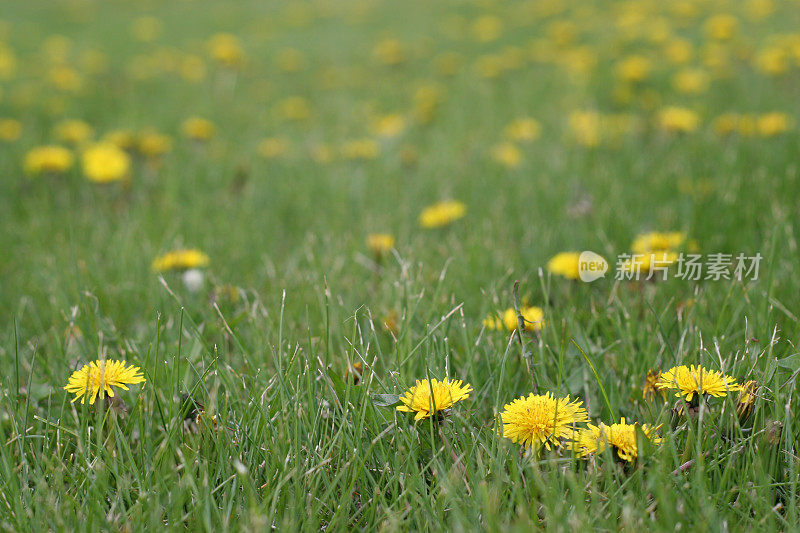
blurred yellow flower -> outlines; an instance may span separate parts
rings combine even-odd
[[[227,33],[218,33],[211,37],[207,44],[208,51],[212,59],[225,66],[232,67],[238,66],[243,63],[244,55],[239,39],[234,35]]]
[[[615,69],[618,77],[624,81],[636,83],[646,80],[649,76],[652,67],[649,59],[641,55],[631,55],[621,60],[616,64]]]
[[[290,142],[284,137],[271,137],[263,139],[258,145],[257,150],[262,157],[268,159],[274,159],[286,155],[290,149]]]
[[[389,65],[391,66],[400,64],[405,61],[405,54],[402,43],[395,39],[384,39],[375,45],[373,51],[373,55],[377,61],[385,65]]]
[[[569,117],[569,126],[572,133],[580,145],[591,147],[595,147],[600,144],[601,128],[601,117],[596,111],[580,111],[576,110],[571,113]]]
[[[156,258],[152,264],[152,270],[159,272],[164,272],[174,270],[185,270],[206,267],[210,262],[209,256],[197,249],[181,249],[167,253]]]
[[[27,174],[32,175],[44,173],[61,173],[69,170],[72,166],[74,161],[74,157],[71,151],[64,147],[53,145],[35,147],[28,151],[24,160],[24,169]]]
[[[80,120],[65,120],[58,123],[54,129],[54,134],[60,141],[75,144],[80,144],[88,140],[93,135],[93,128],[87,123]]]
[[[672,78],[672,86],[677,92],[687,94],[699,94],[704,92],[708,89],[710,82],[710,76],[705,70],[696,68],[689,68],[678,71]]]
[[[486,43],[487,42],[493,41],[500,37],[503,31],[503,23],[501,19],[495,16],[489,15],[484,15],[475,20],[472,26],[472,31],[473,35],[477,41]]]
[[[419,121],[424,124],[430,123],[435,118],[436,112],[443,99],[442,89],[437,85],[423,85],[417,89],[414,97],[415,113]]]
[[[790,69],[789,55],[782,47],[773,46],[762,50],[758,53],[755,59],[755,65],[760,71],[768,75],[780,75],[785,73]]]
[[[125,150],[129,150],[133,148],[135,143],[135,138],[132,132],[128,130],[118,129],[120,130],[113,130],[107,133],[103,137],[103,141],[109,143],[116,145],[119,148]]]
[[[515,168],[519,166],[522,160],[522,153],[516,145],[510,142],[503,142],[492,147],[491,154],[493,160],[509,168]]]
[[[184,136],[190,139],[204,141],[211,139],[215,135],[216,129],[214,124],[210,121],[204,118],[194,116],[186,119],[181,126],[181,130]]]
[[[93,145],[84,150],[81,157],[83,170],[84,175],[91,181],[98,183],[104,183],[126,179],[129,175],[131,162],[127,153],[112,143],[105,142]]]
[[[163,30],[163,23],[161,19],[151,16],[144,16],[134,19],[130,28],[131,33],[134,38],[142,42],[153,42],[160,36]]]
[[[304,54],[299,50],[292,48],[285,48],[277,52],[276,59],[276,63],[279,69],[285,72],[298,72],[304,69],[306,64],[306,59]]]
[[[791,123],[789,116],[785,113],[779,112],[771,112],[759,116],[756,120],[756,128],[760,136],[769,137],[784,133],[789,130]]]
[[[72,67],[65,65],[56,65],[49,70],[48,75],[48,79],[53,86],[63,91],[72,92],[76,92],[82,89],[84,85],[83,77]]]
[[[524,329],[527,331],[536,332],[541,331],[545,324],[543,310],[535,306],[525,306],[520,309],[524,322]],[[514,308],[509,308],[504,311],[502,318],[503,324],[508,331],[515,331],[518,327],[518,315]]]
[[[654,252],[671,251],[676,249],[682,245],[686,238],[685,232],[651,232],[637,235],[631,246],[632,250],[637,253],[647,253]]]
[[[458,201],[445,201],[430,206],[424,209],[419,217],[419,222],[422,228],[437,228],[445,226],[463,217],[466,212],[466,205]]]
[[[661,129],[670,132],[677,132],[686,133],[695,131],[698,127],[700,122],[700,118],[696,112],[688,108],[673,106],[662,109],[658,114],[658,123]]]
[[[738,26],[738,20],[733,15],[727,14],[717,14],[710,17],[705,24],[705,30],[708,36],[717,40],[729,40],[735,33]]]
[[[277,109],[281,117],[288,120],[298,121],[307,120],[311,115],[311,108],[308,100],[300,96],[291,96],[279,101]]]
[[[138,136],[137,150],[143,155],[151,158],[163,155],[171,151],[172,147],[172,140],[169,136],[153,130],[146,130]]]
[[[367,138],[362,139],[357,139],[348,141],[343,144],[341,148],[341,154],[345,159],[360,160],[365,160],[374,159],[378,157],[380,153],[380,145],[377,141]]]
[[[384,233],[374,233],[368,235],[366,240],[367,246],[374,255],[379,257],[387,253],[393,249],[395,244],[395,239],[393,235]]]
[[[397,136],[402,133],[405,128],[405,118],[399,114],[388,114],[376,118],[374,121],[373,130],[376,135],[386,138],[392,138]]]
[[[532,118],[525,117],[516,119],[507,125],[504,131],[506,137],[513,141],[522,142],[538,139],[541,133],[541,127],[538,121]]]
[[[552,257],[548,262],[546,266],[547,270],[554,274],[562,276],[568,279],[574,280],[579,278],[580,264],[579,265],[580,252],[561,252]]]
[[[10,142],[18,140],[20,138],[22,131],[22,124],[19,120],[8,118],[0,118],[0,141]]]

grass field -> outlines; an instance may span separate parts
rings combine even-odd
[[[676,531],[797,530],[800,511],[798,388],[800,177],[800,3],[795,0],[568,1],[260,1],[0,0],[0,454],[0,529],[9,531],[132,530],[431,530]],[[65,388],[73,372],[96,360],[124,360],[142,372],[114,396],[83,402]],[[571,409],[564,403],[534,424],[534,410],[521,411],[520,430],[545,436],[527,447],[511,432],[513,401],[533,393],[581,401],[587,419],[566,420],[560,437],[545,427]],[[735,258],[760,256],[759,270],[741,279],[683,279],[681,253]],[[617,279],[621,260],[639,249],[664,255],[667,280]],[[574,257],[562,271],[549,260],[561,252],[588,250],[604,256],[609,271],[592,283],[576,280]],[[681,365],[722,372],[723,388],[711,391],[711,377],[679,386],[697,393],[687,402],[664,372]],[[435,395],[429,378],[463,380],[469,396]],[[586,421],[601,429],[587,448],[575,440]],[[625,446],[612,434],[623,416],[632,425]],[[454,211],[422,215],[427,207],[451,200]]]

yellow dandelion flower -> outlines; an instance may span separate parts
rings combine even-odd
[[[380,257],[392,250],[395,244],[395,240],[394,235],[382,233],[374,233],[368,235],[366,240],[367,246],[374,255]]]
[[[183,249],[170,252],[160,256],[155,259],[152,264],[152,269],[158,272],[162,272],[174,270],[184,270],[198,268],[208,266],[210,259],[205,253],[197,249]]]
[[[424,228],[437,228],[446,226],[463,217],[466,212],[466,205],[458,201],[445,201],[430,206],[424,209],[419,217],[419,223]]]
[[[21,136],[22,130],[22,123],[15,119],[4,119],[0,118],[0,140],[8,142],[16,141]]]
[[[574,280],[579,278],[580,264],[580,252],[561,252],[552,257],[547,263],[546,268],[551,273],[565,277],[565,278]]]
[[[545,323],[543,317],[543,310],[535,306],[526,306],[519,309],[523,317],[526,331],[538,332],[542,329]],[[504,311],[502,318],[502,322],[508,331],[515,331],[518,326],[518,316],[515,308],[509,308]]]
[[[504,328],[504,323],[502,318],[496,313],[492,313],[483,320],[482,323],[485,328],[489,330],[500,330]]]
[[[491,150],[491,155],[493,160],[509,168],[517,168],[520,164],[522,160],[522,152],[516,145],[510,142],[504,142],[494,146]]]
[[[106,142],[107,143],[99,143],[89,147],[83,153],[81,157],[83,171],[86,177],[91,181],[98,183],[106,183],[121,180],[127,178],[129,174],[131,162],[128,154],[114,144]]]
[[[730,391],[741,391],[741,386],[737,383],[735,378],[714,370],[710,370],[698,365],[685,366],[681,365],[672,368],[666,372],[662,372],[656,385],[659,390],[676,389],[675,396],[680,397],[685,397],[686,401],[692,401],[693,397],[706,394],[716,397],[723,397]]]
[[[395,39],[385,39],[376,44],[373,50],[373,55],[377,61],[385,65],[399,65],[405,61],[405,54],[402,43]]]
[[[686,235],[682,232],[651,232],[649,233],[639,234],[632,243],[631,247],[634,252],[642,254],[653,252],[658,252],[671,251],[679,247],[686,240]]]
[[[291,96],[279,101],[277,105],[277,110],[280,115],[287,120],[298,121],[307,120],[311,115],[311,109],[309,101],[305,98],[300,96]]]
[[[233,67],[239,65],[243,62],[244,56],[239,40],[236,36],[226,33],[220,33],[211,37],[207,45],[209,53],[212,59],[225,66]]]
[[[572,447],[580,456],[584,457],[591,454],[602,453],[609,445],[619,458],[628,462],[633,462],[637,459],[639,452],[637,440],[637,427],[639,427],[646,438],[654,445],[659,445],[664,441],[654,433],[659,429],[646,423],[640,426],[636,423],[629,425],[623,417],[620,422],[609,426],[601,423],[597,426],[588,423],[588,429],[582,429],[573,440]]]
[[[111,143],[121,149],[126,150],[133,148],[135,141],[134,135],[131,131],[122,129],[114,130],[107,133],[103,136],[103,142]]]
[[[500,415],[502,425],[500,429],[502,436],[522,445],[531,448],[537,447],[543,444],[549,450],[551,445],[556,446],[561,445],[561,439],[567,439],[573,437],[576,430],[576,425],[588,422],[588,416],[580,400],[571,401],[569,396],[559,399],[548,392],[543,395],[530,394],[526,397],[521,397],[505,405],[503,411]]]
[[[738,19],[732,15],[723,13],[721,14],[717,14],[711,17],[706,21],[705,26],[706,33],[712,38],[718,40],[729,40],[735,33],[738,26]]]
[[[765,137],[770,137],[784,133],[790,129],[791,124],[791,120],[786,113],[778,112],[770,112],[759,116],[756,120],[756,129],[759,135]]]
[[[648,397],[654,397],[657,389],[656,387],[659,377],[659,372],[653,370],[649,370],[645,378],[645,380],[642,393],[643,399],[648,399]],[[662,395],[665,394],[661,390]]]
[[[267,159],[274,159],[285,155],[289,152],[291,145],[288,139],[284,137],[270,137],[264,139],[258,144],[257,151],[263,157]]]
[[[389,138],[395,137],[402,133],[405,128],[405,120],[402,114],[388,114],[375,118],[373,126],[373,132],[380,137]]]
[[[214,136],[216,129],[214,124],[210,121],[204,118],[198,117],[190,117],[183,122],[181,126],[181,130],[185,137],[191,139],[204,141],[210,139]]]
[[[373,139],[363,138],[365,139],[356,139],[345,142],[341,147],[341,154],[345,159],[358,160],[368,160],[377,158],[380,154],[380,144]]]
[[[526,117],[517,119],[508,124],[504,131],[505,134],[510,140],[520,142],[529,141],[538,139],[541,133],[541,125],[533,118]]]
[[[694,111],[687,108],[675,106],[670,106],[661,110],[658,115],[658,124],[664,130],[670,132],[677,132],[686,133],[695,131],[698,128],[700,121],[699,115]]]
[[[66,120],[57,124],[54,129],[55,136],[61,141],[66,143],[79,144],[88,140],[93,135],[93,128],[87,123],[80,120]]]
[[[472,388],[469,384],[464,385],[462,380],[452,380],[445,378],[442,382],[434,378],[429,380],[417,380],[416,385],[409,388],[399,399],[404,404],[397,407],[397,411],[408,412],[416,412],[415,421],[430,417],[450,407],[460,401],[468,398]]]
[[[146,157],[154,158],[167,153],[172,149],[172,139],[167,135],[150,130],[142,133],[139,137],[137,147],[139,152]]]
[[[63,387],[68,393],[75,394],[74,402],[80,398],[83,405],[88,397],[89,403],[93,406],[97,397],[104,398],[107,393],[109,397],[114,397],[115,394],[112,387],[118,387],[128,391],[128,385],[146,382],[139,367],[132,365],[128,366],[125,361],[97,360],[83,366],[80,370],[75,371],[70,377],[67,385]]]
[[[64,172],[72,167],[74,161],[74,157],[71,151],[64,147],[53,145],[34,147],[26,153],[23,165],[26,173],[30,175],[34,175],[44,173],[60,173]]]
[[[640,55],[632,55],[619,61],[616,65],[616,73],[618,77],[624,81],[629,82],[636,83],[644,81],[649,75],[652,67],[649,59]]]

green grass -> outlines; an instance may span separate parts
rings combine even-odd
[[[753,21],[744,2],[695,2],[697,16],[683,20],[666,6],[646,12],[645,20],[661,17],[696,49],[688,65],[707,69],[712,85],[702,95],[680,95],[669,82],[680,67],[667,62],[649,29],[628,38],[618,26],[622,5],[598,0],[546,13],[545,2],[130,2],[1,2],[1,42],[17,56],[15,73],[0,81],[0,118],[17,118],[24,125],[20,139],[0,145],[0,530],[183,530],[474,530],[792,530],[798,527],[800,463],[797,458],[798,292],[798,141],[800,67],[790,56],[786,73],[770,77],[752,66],[759,51],[799,28],[797,1],[776,1],[773,15]],[[581,461],[566,451],[529,453],[496,434],[496,417],[506,403],[534,390],[582,398],[594,423],[618,417],[658,425],[665,442],[625,469],[608,454]],[[154,128],[174,137],[173,150],[157,164],[135,157],[130,183],[98,186],[83,179],[79,164],[62,176],[25,177],[21,161],[33,146],[55,142],[52,126],[66,117],[86,120],[100,137],[109,130]],[[613,261],[640,232],[682,230],[706,253],[762,254],[761,273],[756,281],[615,282]],[[761,385],[752,417],[741,424],[735,414],[736,395],[708,401],[697,419],[672,415],[677,398],[641,398],[647,371],[696,362]],[[127,411],[74,403],[62,388],[73,370],[98,357],[124,359],[143,368],[148,383],[120,393]],[[418,421],[382,401],[427,375],[465,379],[475,391],[442,422]],[[381,141],[381,154],[374,160],[315,162],[311,147],[373,136],[371,114],[401,113],[408,124],[400,137]],[[574,22],[577,38],[555,56],[584,45],[597,59],[587,76],[532,58],[532,40],[547,40],[552,21]],[[544,308],[546,325],[540,335],[526,337],[529,361],[514,335],[481,327],[485,316],[514,305],[513,286],[519,280],[520,297]],[[576,142],[568,124],[572,111],[633,114],[640,127],[591,149]],[[592,249],[610,259],[613,273],[589,285],[543,273],[547,260],[559,251]],[[192,294],[176,273],[154,274],[149,265],[158,254],[181,246],[202,248],[211,258],[203,289]],[[727,111],[746,113],[785,112],[795,127],[776,137],[718,135],[712,119]],[[489,156],[510,120],[531,115],[542,124],[542,138],[523,145],[520,167],[504,168]],[[52,88],[42,44],[55,34],[72,41],[67,60],[85,79],[76,93]],[[741,19],[735,38],[720,45],[730,59],[726,69],[704,67],[705,20],[722,11]],[[616,99],[615,61],[634,52],[653,59],[653,72],[627,102]],[[238,35],[247,61],[237,70],[219,68],[208,58],[205,42],[222,30]],[[420,230],[416,219],[423,207],[451,197],[467,204],[467,216],[444,229]],[[669,135],[655,127],[658,110],[671,104],[692,108],[702,120],[695,132]],[[507,46],[519,46],[525,60],[494,79],[480,78],[472,67],[479,55],[501,53]],[[181,138],[180,123],[193,114],[213,120],[219,133],[206,145]],[[415,92],[433,83],[443,98],[429,124],[415,119]],[[145,14],[163,20],[163,32],[154,43],[140,43],[129,34],[132,20]],[[376,61],[371,50],[388,36],[404,44],[407,61],[391,68]],[[371,231],[395,234],[397,250],[376,265],[363,241]],[[188,53],[203,58],[208,74],[198,83],[183,80],[170,65]],[[302,95],[312,103],[308,121],[287,121],[277,111],[283,97]],[[504,21],[499,39],[479,43],[469,28],[486,13]],[[271,135],[289,138],[291,153],[271,161],[258,156],[258,141]],[[289,46],[305,53],[306,67],[295,74],[277,68],[276,54]],[[217,418],[217,426],[185,424],[187,394]],[[451,78],[438,73],[435,60],[446,51],[462,54],[463,67]],[[106,54],[107,67],[91,73],[80,59],[91,49]],[[366,369],[359,385],[345,374],[356,361]],[[399,317],[396,336],[382,326],[390,312]],[[147,76],[134,75],[141,64],[153,67]],[[418,156],[412,165],[402,159],[410,149]]]

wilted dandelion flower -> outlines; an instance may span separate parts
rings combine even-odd
[[[565,278],[574,280],[579,278],[580,266],[580,252],[561,252],[552,257],[547,263],[546,268],[551,273],[565,277]]]
[[[214,136],[216,129],[213,123],[205,118],[197,117],[190,117],[183,122],[181,126],[181,130],[185,137],[196,140],[203,141],[209,140]]]
[[[710,370],[698,365],[684,366],[675,366],[666,372],[662,372],[656,385],[659,390],[676,390],[675,396],[684,398],[690,403],[695,395],[708,395],[716,397],[723,397],[729,392],[741,390],[741,386],[737,384],[736,379],[715,370]]]
[[[23,166],[26,173],[30,175],[34,175],[44,173],[60,173],[64,172],[72,167],[74,161],[74,157],[71,151],[64,147],[53,145],[35,147],[28,151],[25,157]]]
[[[115,145],[111,143],[106,142],[92,145],[83,152],[81,158],[83,170],[86,177],[91,181],[98,183],[106,183],[121,180],[128,177],[130,169],[130,158],[126,152]]]
[[[464,216],[466,212],[466,205],[458,201],[445,201],[430,206],[424,209],[419,217],[419,223],[424,228],[436,228],[446,226]]]
[[[395,239],[393,235],[384,233],[374,233],[368,235],[366,240],[367,246],[375,256],[380,257],[392,250],[395,244]]]
[[[83,405],[88,397],[89,403],[93,406],[97,397],[104,398],[107,392],[109,397],[114,397],[115,394],[112,387],[118,387],[128,391],[128,385],[146,382],[139,367],[132,365],[128,366],[125,361],[97,360],[83,366],[80,370],[75,371],[70,377],[68,383],[64,388],[68,393],[76,395],[72,402],[80,398]]]
[[[416,412],[415,421],[430,417],[450,407],[460,401],[468,398],[472,388],[469,384],[464,385],[462,380],[451,380],[447,378],[442,381],[434,378],[429,380],[417,380],[415,385],[408,389],[399,399],[403,405],[397,407],[397,411],[408,412]]]
[[[589,423],[587,429],[582,429],[573,440],[572,447],[582,457],[592,454],[602,453],[609,445],[617,457],[628,462],[635,462],[639,454],[637,439],[637,427],[640,428],[645,437],[654,445],[660,445],[663,440],[654,433],[658,429],[648,424],[644,424],[640,426],[636,423],[628,424],[623,416],[620,422],[609,426],[601,422],[598,427]]]
[[[537,447],[543,444],[549,450],[551,445],[559,446],[562,439],[572,438],[576,430],[576,425],[588,422],[588,416],[580,400],[571,401],[569,396],[559,399],[548,392],[543,395],[530,394],[526,397],[519,398],[505,405],[503,411],[500,415],[502,426],[500,430],[503,437],[511,439],[515,443],[532,448]]]
[[[736,407],[737,413],[740,418],[744,419],[752,413],[753,407],[757,398],[757,394],[759,387],[758,383],[753,380],[748,380],[741,385]]]
[[[152,264],[152,270],[159,272],[163,272],[173,270],[185,270],[199,268],[207,266],[210,262],[209,256],[197,249],[183,249],[170,252],[160,256],[155,259]]]

